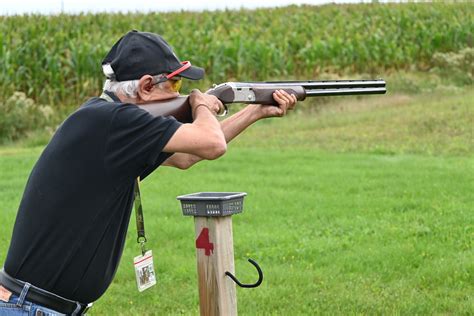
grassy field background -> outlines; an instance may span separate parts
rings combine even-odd
[[[95,305],[90,315],[195,315],[199,313],[193,219],[182,216],[176,195],[202,191],[246,191],[244,213],[233,217],[236,275],[244,282],[255,281],[256,271],[246,260],[253,257],[261,266],[266,278],[258,289],[238,289],[238,306],[240,315],[474,315],[474,94],[473,3],[378,4],[298,6],[269,9],[204,12],[0,16],[0,242],[0,262],[5,259],[19,202],[31,168],[57,125],[84,100],[99,93],[103,80],[99,62],[116,40],[130,29],[159,32],[172,44],[178,55],[206,69],[206,80],[184,84],[183,94],[195,87],[206,90],[211,84],[226,81],[358,79],[385,78],[389,93],[382,96],[309,99],[287,118],[260,121],[230,145],[228,153],[217,161],[201,163],[187,171],[160,168],[142,183],[148,243],[154,253],[158,284],[140,295],[136,288],[132,259],[139,254],[133,218],[118,273],[106,294]]]
[[[245,260],[250,257],[260,263],[265,275],[264,283],[258,289],[238,289],[238,306],[240,315],[386,314],[417,315],[472,315],[474,308],[474,195],[474,157],[473,152],[474,92],[467,87],[454,92],[442,90],[414,95],[399,94],[364,98],[337,98],[314,109],[306,108],[284,119],[274,119],[260,122],[230,145],[227,155],[214,162],[204,162],[186,171],[161,168],[142,183],[148,242],[154,253],[158,285],[139,295],[136,289],[132,260],[139,252],[135,239],[135,226],[132,220],[123,257],[116,277],[110,288],[91,311],[90,315],[198,315],[198,301],[193,219],[182,216],[176,195],[201,191],[246,191],[244,213],[233,217],[236,275],[246,283],[256,279],[255,269]],[[18,204],[30,170],[42,149],[33,142],[0,147],[0,261],[5,257]]]

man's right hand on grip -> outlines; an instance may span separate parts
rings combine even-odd
[[[194,114],[198,107],[203,106],[207,107],[211,112],[214,115],[221,113],[225,110],[224,106],[220,100],[215,96],[203,93],[197,89],[193,89],[189,96],[189,103]]]

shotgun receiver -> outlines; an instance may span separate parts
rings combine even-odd
[[[234,103],[274,105],[278,104],[273,98],[273,92],[279,89],[295,95],[300,102],[308,97],[325,96],[360,95],[363,94],[382,94],[386,93],[385,80],[332,80],[330,81],[286,81],[264,82],[228,82],[216,85],[205,93],[216,96],[224,105]],[[188,123],[192,122],[192,115],[187,96],[180,96],[173,99],[145,104],[139,106],[154,116],[172,116],[182,123]]]

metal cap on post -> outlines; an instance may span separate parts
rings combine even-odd
[[[192,194],[182,195],[176,198],[181,201],[183,215],[195,217],[196,248],[200,303],[200,315],[237,315],[237,304],[234,271],[234,259],[232,225],[232,215],[243,212],[243,199],[247,194],[243,192],[201,192]],[[259,272],[259,282],[246,287],[254,287],[259,285],[263,277],[261,270],[257,268]]]

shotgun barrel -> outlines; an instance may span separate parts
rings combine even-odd
[[[315,81],[279,81],[257,82],[235,82],[236,86],[255,85],[273,85],[296,86],[301,86],[306,89],[316,89],[339,88],[362,88],[381,87],[385,87],[386,85],[385,81],[381,79],[376,80],[337,80]]]

